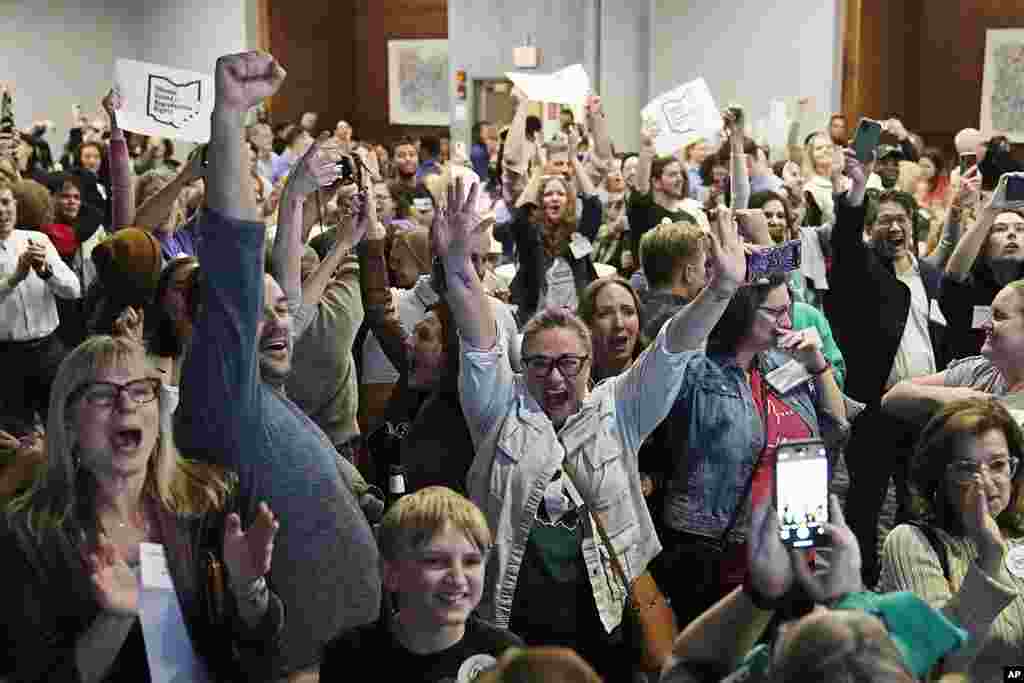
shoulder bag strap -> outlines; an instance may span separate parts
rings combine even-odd
[[[629,589],[630,581],[616,553],[601,519],[592,505],[590,498],[589,491],[583,487],[579,486],[577,477],[575,475],[575,468],[567,461],[562,462],[563,470],[570,479],[582,499],[587,512],[593,511],[592,518],[601,541],[607,549],[612,567],[614,572],[621,582],[624,588]]]

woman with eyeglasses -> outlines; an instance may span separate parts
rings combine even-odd
[[[1024,454],[1024,436],[1007,410],[996,401],[971,399],[951,403],[931,419],[919,438],[910,473],[910,504],[920,522],[895,527],[884,543],[879,591],[909,590],[943,611],[970,634],[968,645],[943,660],[943,672],[966,672],[973,681],[1002,681],[1004,666],[1020,663],[1024,637],[1024,501],[1021,495],[1020,461]]]
[[[622,642],[620,626],[626,587],[616,578],[610,557],[613,551],[630,580],[644,573],[662,548],[644,500],[638,468],[638,450],[680,397],[700,394],[709,378],[709,364],[700,348],[733,299],[744,296],[745,255],[730,210],[720,210],[710,238],[714,274],[705,289],[666,323],[653,343],[621,373],[590,387],[595,352],[590,328],[564,308],[546,307],[524,326],[523,375],[516,375],[508,364],[491,310],[468,258],[476,189],[467,201],[460,185],[449,202],[452,212],[436,232],[435,252],[445,260],[449,304],[461,338],[460,398],[477,453],[467,481],[471,496],[482,508],[496,532],[495,561],[489,563],[481,609],[485,617],[523,637],[529,645],[559,645],[575,648],[607,680],[628,680],[634,664]],[[826,363],[815,347],[800,336],[785,333],[779,341],[812,367],[820,382],[832,383],[826,401],[839,396]],[[735,390],[734,406],[746,405],[738,388],[741,369],[707,389],[710,399]],[[732,456],[738,470],[751,467],[752,437]],[[717,408],[719,432],[736,429],[737,413]],[[710,504],[702,513],[712,535],[723,524]],[[759,328],[776,345],[776,313]],[[725,486],[720,507],[735,507],[739,493]],[[595,520],[605,528],[613,550],[601,541]],[[786,310],[788,300],[768,303]],[[842,416],[842,403],[833,408]]]
[[[774,276],[739,289],[709,334],[706,351],[695,360],[693,370],[699,379],[684,384],[664,425],[665,442],[671,445],[662,518],[666,551],[657,564],[657,575],[675,608],[681,624],[689,623],[717,600],[742,583],[747,570],[746,521],[750,509],[742,503],[748,499],[755,506],[772,498],[776,452],[782,441],[821,438],[834,455],[848,430],[845,407],[833,366],[822,349],[821,337],[805,329],[794,329],[790,294],[783,276]],[[803,366],[810,377],[791,387],[780,382],[771,373],[792,360]]]
[[[43,471],[30,491],[7,506],[0,542],[5,574],[0,600],[5,607],[0,618],[0,650],[13,653],[13,670],[0,673],[18,681],[145,681],[150,679],[140,613],[141,543],[160,544],[194,651],[215,680],[247,680],[267,674],[251,670],[276,646],[283,623],[283,606],[264,578],[270,567],[277,520],[264,503],[244,530],[234,507],[238,478],[217,468],[186,461],[176,451],[170,434],[162,429],[160,380],[152,376],[144,349],[132,340],[102,336],[89,338],[62,362],[51,392]]]

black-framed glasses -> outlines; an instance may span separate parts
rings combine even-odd
[[[541,379],[547,378],[556,366],[561,374],[567,378],[573,378],[578,375],[589,358],[589,355],[563,354],[556,357],[541,355],[526,356],[522,358],[523,365],[531,374]]]
[[[966,482],[972,480],[975,476],[983,471],[990,477],[997,477],[1008,480],[1016,474],[1019,463],[1018,457],[1013,456],[997,458],[987,463],[981,463],[977,461],[968,459],[958,459],[949,463],[947,470],[951,477],[958,482]]]
[[[144,378],[129,382],[123,385],[110,382],[89,382],[80,386],[69,396],[68,403],[72,403],[82,396],[91,407],[108,408],[116,405],[121,395],[126,395],[133,404],[140,405],[150,403],[158,398],[161,383],[159,379],[153,378]]]

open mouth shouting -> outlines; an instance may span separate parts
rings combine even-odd
[[[120,453],[131,453],[137,451],[141,445],[143,437],[143,432],[141,428],[135,427],[123,427],[115,430],[110,438],[115,452]]]

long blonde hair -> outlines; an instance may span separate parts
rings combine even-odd
[[[96,336],[88,339],[69,354],[61,364],[51,389],[45,447],[46,459],[40,474],[29,491],[10,503],[6,512],[12,525],[38,545],[48,555],[55,551],[70,559],[83,537],[94,538],[98,528],[94,503],[95,483],[90,472],[78,466],[77,447],[70,428],[71,416],[69,398],[84,385],[94,380],[101,370],[123,367],[133,362],[147,362],[143,346],[121,337]],[[172,435],[164,432],[161,419],[160,432],[150,459],[143,494],[158,504],[161,509],[179,515],[200,515],[224,507],[234,484],[233,476],[216,467],[187,461],[181,457],[174,445]],[[160,410],[164,399],[162,394],[158,399]]]

